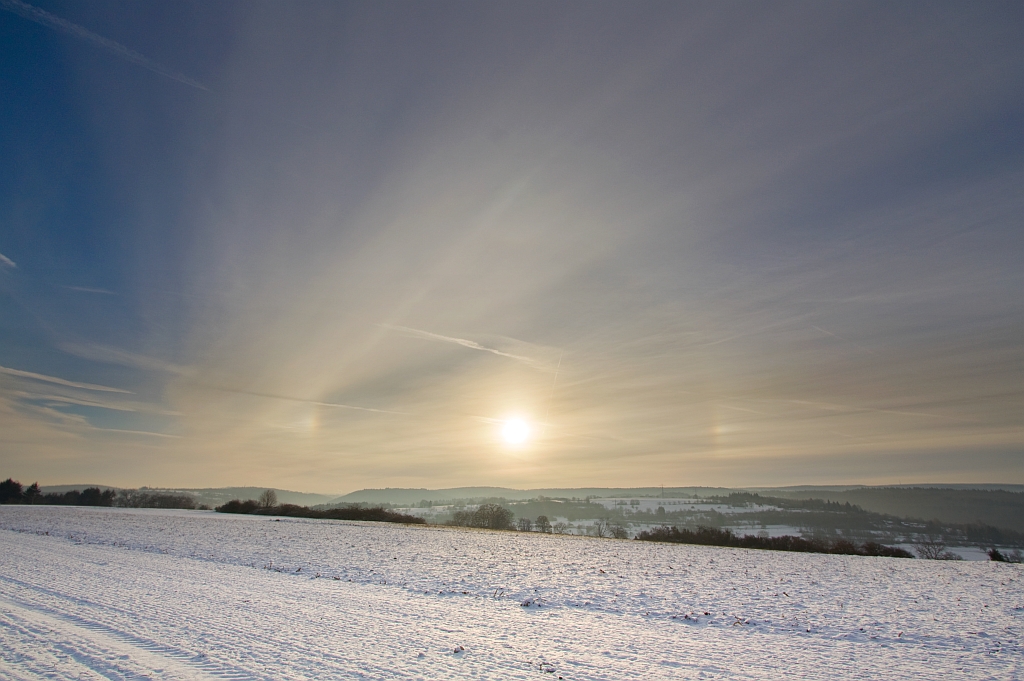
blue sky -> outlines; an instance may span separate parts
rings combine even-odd
[[[914,482],[1024,482],[1024,277],[1024,86],[1024,13],[1018,3],[730,3],[242,3],[0,2],[0,474],[28,481],[184,486],[250,484],[329,492],[387,486],[749,485]],[[522,419],[531,433],[525,444],[501,441],[507,420]]]

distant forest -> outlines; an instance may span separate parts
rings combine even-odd
[[[103,490],[97,487],[89,487],[82,490],[71,490],[61,493],[43,493],[36,482],[26,487],[9,477],[0,483],[0,504],[57,505],[139,508],[160,508],[193,509],[202,508],[191,496],[184,494],[164,493],[133,489],[114,490],[110,488]]]
[[[873,512],[903,518],[944,523],[986,525],[1024,532],[1024,493],[989,489],[955,489],[936,487],[873,487],[839,491],[825,491],[819,490],[792,492],[772,492],[773,496],[794,499],[818,499],[856,505]]]

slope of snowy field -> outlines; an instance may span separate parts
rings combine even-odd
[[[7,679],[534,679],[780,679],[1024,678],[1024,568],[1016,565],[781,553],[536,534],[244,516],[184,511],[0,506],[0,678]]]

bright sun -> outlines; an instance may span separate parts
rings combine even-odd
[[[521,445],[527,440],[530,434],[530,427],[524,420],[517,418],[512,418],[505,421],[501,431],[502,438],[507,444],[514,445]]]

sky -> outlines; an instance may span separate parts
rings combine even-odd
[[[880,484],[934,482],[1024,483],[1024,10],[1020,3],[717,2],[92,2],[0,0],[0,475],[25,482],[196,487],[255,485],[334,494],[367,487]]]

